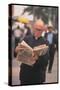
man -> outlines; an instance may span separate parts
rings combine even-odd
[[[22,63],[20,69],[21,67],[20,75],[21,85],[29,85],[42,84],[44,81],[45,83],[46,73],[46,69],[48,62],[48,52],[44,55],[39,57],[36,55],[35,57],[34,55],[32,59],[36,61],[35,62],[33,65],[34,66],[30,66]],[[24,41],[33,48],[33,47],[44,44],[48,44],[47,43],[43,37],[41,37],[42,33],[44,29],[44,22],[42,20],[38,20],[34,23],[33,28],[33,35],[31,35],[31,34],[25,37]],[[19,49],[17,45],[16,50],[17,52]]]
[[[53,29],[54,30],[52,25],[48,25],[47,27],[49,32],[45,34],[45,37],[49,44],[49,58],[50,56],[49,61],[48,72],[51,73],[54,60],[55,50],[55,46],[57,39],[56,38],[56,34],[53,33]]]

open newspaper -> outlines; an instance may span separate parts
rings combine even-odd
[[[31,58],[33,58],[33,55],[37,55],[38,57],[41,56],[45,55],[47,53],[48,47],[46,44],[40,45],[33,48],[32,48],[24,41],[23,41],[17,45],[21,48],[17,54],[17,55],[16,59],[21,62],[28,65],[32,65],[37,61],[35,61]]]

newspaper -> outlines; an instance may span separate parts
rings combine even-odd
[[[21,48],[17,54],[17,55],[16,59],[21,62],[28,65],[33,65],[36,61],[37,60],[33,60],[33,56],[36,55],[39,57],[40,56],[45,55],[48,49],[48,45],[47,47],[45,44],[37,46],[33,48],[32,48],[24,41],[23,41],[17,45]]]

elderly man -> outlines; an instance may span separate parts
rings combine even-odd
[[[20,75],[21,85],[29,85],[42,84],[44,81],[45,83],[46,73],[46,69],[48,62],[48,51],[45,55],[41,56],[37,57],[39,56],[33,56],[34,61],[35,59],[35,64],[34,62],[33,66],[30,66],[22,63],[20,69],[21,67]],[[34,23],[33,28],[33,35],[31,35],[31,34],[25,37],[24,41],[33,48],[33,47],[44,44],[47,44],[47,40],[46,42],[45,39],[41,36],[44,29],[44,25],[45,25],[43,21],[42,20],[38,20]],[[17,45],[17,51],[19,49]]]

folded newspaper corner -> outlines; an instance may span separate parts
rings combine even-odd
[[[46,54],[48,50],[48,46],[45,44],[37,46],[33,48],[31,48],[25,41],[21,41],[23,42],[19,43],[19,47],[22,48],[17,54],[17,57],[16,58],[18,61],[31,66],[36,62],[32,59],[34,53],[34,55],[42,56]]]

